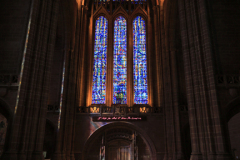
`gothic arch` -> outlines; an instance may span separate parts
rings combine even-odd
[[[83,152],[82,159],[86,158],[84,154],[87,153],[90,147],[94,140],[98,137],[105,131],[110,129],[119,128],[125,128],[136,131],[141,137],[147,145],[150,151],[151,157],[152,160],[156,160],[156,150],[154,145],[152,141],[148,135],[140,128],[136,126],[133,124],[126,122],[113,122],[106,125],[105,125],[98,129],[91,135],[90,136],[84,146]]]
[[[93,1],[94,0],[83,0],[80,5],[83,5],[89,8],[91,8],[90,5]],[[152,6],[159,5],[163,4],[165,0],[150,0],[152,5]],[[80,4],[80,0],[76,0],[78,4],[79,2]]]

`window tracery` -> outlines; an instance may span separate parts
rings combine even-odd
[[[91,86],[91,102],[87,105],[92,105],[97,104],[109,106],[114,105],[123,105],[131,106],[135,104],[140,104],[149,105],[148,71],[147,62],[147,43],[146,45],[147,38],[146,21],[147,13],[142,6],[144,2],[147,6],[147,1],[117,1],[111,0],[107,1],[97,0],[93,4],[92,8],[94,14],[93,21],[93,30],[95,34],[93,37],[94,50],[93,51],[93,69]],[[99,30],[97,24],[99,17],[105,17],[106,20],[104,33],[102,37],[105,35],[103,46],[98,41],[98,34]],[[116,10],[108,10],[107,4],[112,5],[116,3],[121,3]],[[132,5],[136,4],[137,6],[129,11],[129,7],[123,5],[124,3]],[[99,8],[97,13],[96,10],[96,4]],[[140,6],[133,14],[133,10],[138,7]],[[96,50],[100,48],[100,51]]]

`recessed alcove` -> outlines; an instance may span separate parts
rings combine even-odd
[[[155,159],[155,148],[153,144],[147,135],[145,135],[144,131],[138,130],[137,127],[132,127],[133,125],[129,123],[117,122],[113,122],[115,123],[110,123],[100,128],[93,133],[89,138],[85,144],[82,158],[88,160],[97,160],[101,159],[110,160],[127,160],[134,159],[138,158],[138,160],[151,160]]]

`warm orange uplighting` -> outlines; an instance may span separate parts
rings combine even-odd
[[[100,113],[100,108],[98,107],[90,107],[90,113]]]
[[[78,4],[78,8],[80,8],[81,5],[84,5],[84,0],[76,0],[77,4]]]
[[[148,113],[149,112],[149,108],[145,107],[140,107],[140,113]]]

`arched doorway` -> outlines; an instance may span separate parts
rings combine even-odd
[[[156,160],[156,151],[154,146],[150,139],[141,129],[130,123],[119,122],[115,122],[106,125],[100,128],[93,133],[89,138],[85,145],[83,153],[83,159],[86,160],[100,160],[98,159],[105,160],[130,160],[134,159],[143,160]]]

